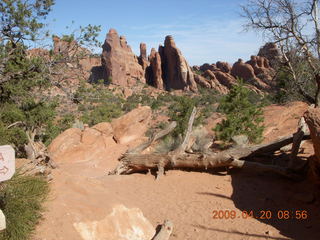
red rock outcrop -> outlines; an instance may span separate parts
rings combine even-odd
[[[212,64],[206,63],[200,66],[200,71],[204,72],[208,70],[213,71],[219,70],[218,69],[215,64]]]
[[[162,78],[162,74],[161,57],[159,53],[153,48],[152,47],[151,52],[149,57],[150,65],[149,77],[151,80],[150,84],[159,89],[164,89],[164,83]]]
[[[86,126],[84,130],[77,128],[72,128],[68,129],[55,138],[48,147],[48,152],[51,158],[58,163],[69,162],[75,162],[96,161],[104,160],[111,150],[118,144],[128,144],[143,138],[145,133],[148,129],[148,125],[151,119],[152,110],[147,106],[143,106],[135,109],[117,119],[113,119],[112,123],[105,122],[99,123],[90,128]]]
[[[203,73],[204,78],[205,77],[211,79],[211,80],[220,84],[228,88],[231,88],[234,83],[235,85],[236,81],[233,77],[233,76],[227,73],[220,71],[216,71],[212,72],[211,70],[208,70]]]
[[[177,48],[172,36],[167,36],[165,39],[164,47],[160,46],[159,49],[159,53],[161,57],[163,74],[166,88],[169,89],[179,89],[186,90],[197,91],[197,85],[194,79],[194,75],[190,67],[185,59],[182,55],[180,50]]]
[[[263,81],[256,77],[254,70],[254,69],[250,64],[246,63],[244,63],[242,59],[239,59],[233,66],[231,70],[231,74],[235,77],[237,77],[241,78],[245,81],[255,86],[260,89],[269,89],[270,87],[265,83]]]
[[[143,136],[148,129],[148,125],[151,119],[152,112],[151,108],[147,106],[143,106],[135,109],[117,119],[113,120],[111,124],[112,126],[114,138],[117,143],[122,144],[126,144],[139,138]]]
[[[225,62],[218,61],[216,64],[216,67],[222,71],[222,72],[226,73],[230,73],[231,71],[231,67],[229,63]]]
[[[265,82],[266,84],[270,85],[271,83],[271,81],[274,75],[274,71],[270,66],[268,59],[264,57],[256,56],[251,56],[251,60],[247,61],[246,63],[251,65],[253,67],[255,75],[261,80]]]
[[[215,71],[214,74],[217,79],[219,82],[220,83],[225,86],[229,88],[230,88],[236,83],[236,79],[230,74],[225,72],[219,71]]]
[[[139,64],[138,59],[134,54],[131,49],[127,44],[126,40],[124,36],[119,37],[117,31],[111,28],[103,45],[103,49],[101,61],[104,68],[104,77],[106,80],[110,80],[115,84],[122,86],[131,86],[135,84],[139,80],[145,83],[144,71],[141,65]]]
[[[262,47],[261,47],[259,51],[258,56],[265,57],[269,62],[272,67],[275,67],[279,61],[281,61],[282,56],[280,51],[276,44],[271,42],[268,43],[267,43]]]
[[[145,69],[149,66],[149,62],[147,58],[147,48],[145,43],[141,43],[140,46],[140,55],[138,59],[139,60],[139,64],[142,66],[143,70],[147,70]]]
[[[220,83],[214,76],[214,74],[209,77],[206,78],[200,75],[196,74],[195,75],[195,79],[196,83],[203,87],[208,88],[214,89],[220,93],[225,94],[227,94],[229,91],[229,89],[225,86],[221,84]],[[210,71],[209,69],[208,71]]]

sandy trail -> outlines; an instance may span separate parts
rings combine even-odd
[[[268,174],[254,175],[236,171],[232,175],[176,171],[168,171],[166,176],[156,181],[152,175],[135,174],[128,176],[108,176],[104,174],[92,176],[96,172],[94,168],[90,169],[86,163],[61,165],[59,169],[54,171],[54,179],[45,217],[38,229],[35,239],[49,240],[70,239],[82,239],[73,227],[73,222],[100,220],[110,213],[113,206],[120,203],[130,208],[137,207],[141,209],[145,216],[155,227],[166,219],[173,220],[175,228],[171,239],[286,239],[291,237],[295,239],[320,239],[320,232],[317,228],[319,224],[319,207],[303,202],[308,201],[308,194],[303,183],[293,186],[290,181]],[[241,217],[234,219],[213,219],[213,210],[235,210],[240,217],[241,211],[253,209],[256,214],[263,210],[271,210],[274,216],[269,220],[245,219]],[[307,210],[310,215],[307,220],[276,220],[276,210]],[[85,171],[78,170],[84,165]]]

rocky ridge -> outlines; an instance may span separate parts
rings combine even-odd
[[[183,55],[176,45],[172,36],[166,36],[163,46],[159,46],[158,51],[152,48],[149,56],[147,58],[147,47],[145,43],[140,43],[140,57],[134,55],[124,36],[119,36],[115,29],[110,29],[103,46],[103,50],[101,60],[103,68],[103,75],[105,80],[110,80],[115,84],[124,87],[129,87],[134,85],[138,82],[146,83],[158,89],[172,90],[183,90],[197,92],[199,85],[206,88],[212,88],[225,95],[231,87],[237,82],[236,78],[241,78],[247,83],[251,84],[256,88],[260,90],[266,91],[270,90],[273,86],[272,80],[274,75],[274,71],[269,62],[269,58],[273,60],[279,57],[279,52],[276,53],[276,46],[271,44],[261,49],[258,56],[251,56],[251,60],[244,62],[241,58],[231,66],[229,63],[219,61],[215,64],[210,64],[206,63],[201,66],[190,67]]]

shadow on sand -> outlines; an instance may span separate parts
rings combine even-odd
[[[233,191],[231,198],[237,208],[242,211],[253,212],[256,217],[261,217],[264,211],[270,211],[272,215],[270,219],[259,219],[257,220],[276,228],[285,238],[274,238],[271,236],[261,235],[252,235],[247,233],[235,232],[235,234],[251,236],[257,239],[261,238],[276,239],[316,240],[320,238],[320,203],[319,198],[316,198],[314,192],[316,188],[310,181],[295,182],[270,173],[257,173],[247,172],[243,170],[235,170],[231,172]],[[207,192],[203,192],[198,194],[211,195],[214,197],[230,198],[224,195]],[[299,219],[299,213],[295,211],[306,211],[307,215],[306,219]],[[224,229],[214,229],[203,226],[196,227],[214,231],[224,232]],[[283,211],[289,211],[289,219],[281,219]]]

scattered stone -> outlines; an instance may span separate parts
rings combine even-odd
[[[105,217],[104,219],[90,222],[78,222],[73,224],[73,225],[82,238],[84,240],[101,240],[105,239],[112,240],[148,240],[152,239],[155,234],[155,230],[151,223],[144,217],[142,212],[140,209],[136,208],[129,209],[123,205],[118,205],[113,208],[112,213]]]
[[[234,136],[233,135],[232,140],[235,144],[235,145],[244,147],[245,146],[249,144],[249,141],[248,136],[244,135],[236,135],[238,136]]]
[[[6,218],[1,209],[0,210],[0,231],[1,231],[5,229],[6,229]]]

